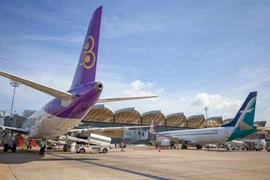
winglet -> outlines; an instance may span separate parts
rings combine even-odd
[[[150,128],[150,134],[157,134],[154,130],[153,120],[152,120]]]

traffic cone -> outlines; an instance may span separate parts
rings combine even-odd
[[[150,150],[152,150],[152,147],[150,147]]]
[[[160,147],[158,147],[158,152],[161,152]]]

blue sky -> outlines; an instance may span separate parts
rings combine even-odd
[[[210,1],[180,1],[176,0],[164,1],[155,0],[143,1],[126,1],[122,0],[110,1],[49,1],[20,1],[0,1],[0,69],[62,90],[67,90],[70,86],[90,18],[96,8],[103,5],[103,9],[97,69],[97,80],[103,82],[104,86],[102,97],[113,97],[151,95],[155,94],[160,95],[159,99],[111,103],[104,105],[113,110],[129,107],[134,107],[141,113],[152,110],[160,110],[166,115],[171,113],[182,112],[187,116],[199,114],[204,114],[204,107],[209,106],[208,116],[221,116],[225,119],[234,116],[250,91],[258,90],[258,98],[256,116],[256,120],[270,120],[270,60],[270,1],[224,1],[218,0]],[[53,97],[21,85],[17,90],[15,98],[14,110],[19,113],[26,109],[38,109]],[[5,110],[9,113],[12,97],[12,88],[9,84],[9,80],[0,77],[0,109]]]

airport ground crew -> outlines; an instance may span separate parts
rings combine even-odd
[[[125,145],[123,140],[121,143],[121,152],[126,152],[124,151],[124,147]]]
[[[26,140],[26,144],[25,142],[26,146],[27,151],[29,149],[31,149],[30,141],[28,140]]]
[[[45,151],[46,144],[45,139],[42,139],[39,144],[40,148],[39,155],[44,155]]]

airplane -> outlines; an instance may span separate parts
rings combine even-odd
[[[257,128],[254,124],[254,117],[255,113],[257,92],[250,92],[250,93],[243,104],[233,120],[229,123],[217,128],[209,128],[189,130],[163,131],[165,132],[155,132],[153,126],[153,121],[150,130],[150,134],[156,134],[156,140],[152,142],[157,146],[172,147],[177,143],[182,144],[181,149],[187,149],[187,145],[196,145],[196,149],[202,149],[202,144],[210,144],[223,143],[234,140],[239,138],[243,138],[252,133],[256,132]]]
[[[114,98],[100,98],[103,88],[103,84],[95,80],[96,74],[96,67],[97,63],[99,39],[101,19],[102,10],[102,6],[95,10],[91,18],[83,45],[71,86],[67,92],[43,85],[18,76],[13,75],[6,72],[0,71],[0,75],[50,95],[55,98],[50,101],[41,108],[41,109],[36,112],[25,121],[20,128],[14,127],[0,126],[5,131],[10,132],[11,136],[15,134],[21,134],[26,139],[40,139],[44,138],[53,140],[69,131],[74,127],[81,122],[84,117],[96,103],[112,102],[130,100],[150,98],[156,98],[157,96],[126,97]],[[16,152],[16,142],[11,145],[5,144],[5,148],[11,148],[12,152]]]

